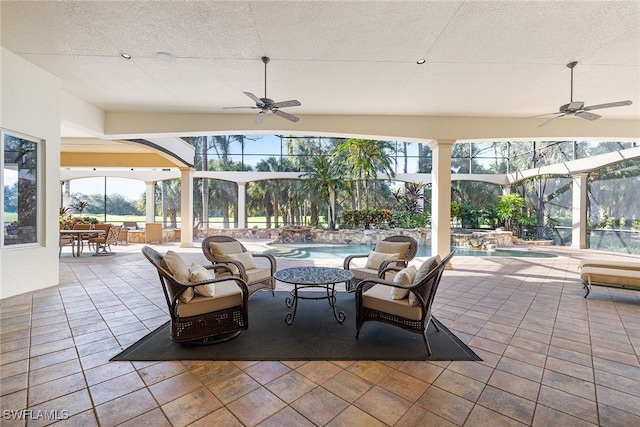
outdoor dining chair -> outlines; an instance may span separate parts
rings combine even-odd
[[[95,245],[96,250],[96,254],[106,254],[111,252],[111,245],[117,245],[118,240],[120,231],[122,227],[120,226],[109,226],[105,233],[95,237],[89,238],[89,243]]]

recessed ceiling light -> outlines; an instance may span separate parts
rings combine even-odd
[[[415,62],[419,65],[425,64],[424,63],[427,61],[424,59],[420,59]]]
[[[157,58],[165,62],[169,62],[172,61],[173,57],[170,53],[164,52],[156,52],[155,54],[156,58]]]
[[[126,53],[121,53],[120,56],[125,59],[131,59],[132,57],[132,56]]]

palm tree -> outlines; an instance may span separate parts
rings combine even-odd
[[[267,228],[271,228],[271,216],[274,217],[275,228],[279,228],[279,205],[278,184],[277,180],[265,180],[252,183],[249,189],[254,197],[258,197],[262,196],[264,200],[264,206],[267,224]],[[256,170],[263,172],[272,172],[279,171],[280,167],[278,160],[274,157],[261,160],[256,166]]]
[[[328,209],[328,215],[329,229],[335,229],[335,200],[336,190],[344,185],[339,169],[329,156],[322,154],[316,157],[313,157],[311,161],[312,171],[304,173],[299,177],[305,177],[304,188],[311,193],[316,192],[321,199],[327,203]]]
[[[361,194],[360,183],[364,183],[364,189],[368,188],[370,182],[377,177],[378,171],[387,175],[389,179],[395,178],[395,173],[392,164],[392,157],[390,154],[394,148],[393,144],[387,141],[359,139],[351,138],[339,144],[335,155],[344,160],[349,168],[351,181],[355,182],[356,190],[356,199],[359,210],[361,207]],[[366,206],[369,207],[369,192],[367,192],[367,196],[365,200]]]

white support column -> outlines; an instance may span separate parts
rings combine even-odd
[[[511,185],[502,185],[501,187],[502,191],[502,195],[507,195],[511,194]]]
[[[194,169],[189,168],[187,169],[181,170],[181,240],[180,247],[193,247],[193,175]]]
[[[145,181],[146,189],[146,207],[145,211],[146,215],[146,222],[151,223],[155,222],[155,196],[154,191],[155,181]]]
[[[432,254],[444,257],[450,252],[451,242],[451,149],[455,141],[451,140],[438,140],[429,144],[432,150],[433,159],[432,176]]]
[[[583,174],[573,175],[572,196],[572,240],[571,247],[576,248],[583,249],[587,248],[586,236],[587,234],[587,214],[587,182],[588,174],[584,172]]]
[[[70,187],[70,180],[65,180],[67,181],[63,181],[63,190],[62,203],[62,207],[70,207],[72,203]]]
[[[238,213],[237,211],[238,219],[238,228],[243,229],[241,228],[246,228],[246,182],[237,182],[238,190]]]

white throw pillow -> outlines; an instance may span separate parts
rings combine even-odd
[[[163,256],[163,263],[176,279],[182,282],[190,282],[190,273],[189,268],[179,255],[175,252],[170,250]],[[179,301],[183,303],[188,303],[194,297],[194,290],[190,287],[184,291],[182,295],[179,297]]]
[[[429,274],[431,270],[438,266],[441,259],[438,255],[426,259],[417,272],[416,276],[414,280],[414,285],[421,281]],[[409,296],[409,303],[411,306],[415,306],[419,305],[417,298],[415,296],[412,292]]]
[[[190,269],[190,282],[199,282],[212,279],[211,273],[207,269],[200,265],[192,263]],[[212,297],[214,296],[214,284],[208,284],[195,287],[199,294],[203,296]]]
[[[236,241],[230,242],[210,242],[209,245],[215,259],[228,259],[228,254],[238,253],[242,252],[242,247],[240,243]]]
[[[382,253],[374,251],[371,251],[368,256],[365,268],[371,269],[378,270],[382,262],[387,260],[396,259],[400,258],[400,254],[396,253]]]
[[[244,266],[245,270],[251,270],[257,268],[253,255],[249,252],[240,252],[242,253],[227,254],[227,259],[238,261]],[[234,275],[238,275],[239,273],[238,269],[234,264],[229,264],[230,267]]]
[[[381,253],[397,253],[402,254],[402,258],[405,255],[410,246],[410,242],[396,242],[380,241],[375,245],[374,251]]]
[[[396,274],[393,281],[402,285],[407,286],[412,284],[416,274],[416,270],[415,266],[410,266],[403,269]],[[392,299],[397,300],[403,299],[410,295],[409,290],[400,288],[392,287],[391,290],[391,295]]]

